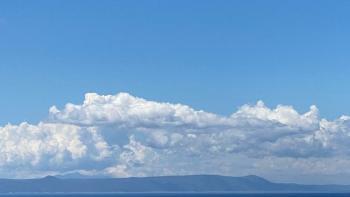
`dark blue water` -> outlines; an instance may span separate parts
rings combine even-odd
[[[250,194],[246,193],[189,193],[112,193],[104,194],[98,193],[94,194],[90,193],[91,194],[0,194],[0,197],[71,197],[128,197],[350,197],[350,193],[291,193],[287,194],[269,193],[271,194],[265,193]]]

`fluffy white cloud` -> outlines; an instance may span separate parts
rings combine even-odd
[[[0,127],[0,166],[5,167],[28,168],[26,167],[37,168],[60,168],[60,165],[74,165],[75,162],[79,160],[85,160],[98,161],[110,156],[111,153],[109,149],[108,145],[98,133],[94,127],[85,128],[70,124],[52,123],[42,123],[42,122],[37,125],[33,125],[26,123],[22,123],[19,125],[11,125],[9,124],[3,127]]]
[[[56,122],[64,122],[82,125],[103,125],[114,124],[123,127],[139,127],[144,128],[171,127],[200,128],[220,126],[225,125],[226,118],[220,117],[214,114],[201,111],[196,111],[188,106],[179,104],[161,103],[146,100],[132,96],[126,93],[121,93],[114,95],[101,96],[94,93],[87,93],[85,97],[84,103],[81,105],[67,104],[62,111],[58,110],[55,106],[51,107],[50,112],[50,119]]]
[[[4,173],[7,169],[17,168],[16,172],[31,175],[59,173],[64,174],[68,172],[75,171],[93,175],[106,175],[122,177],[129,176],[148,176],[157,175],[210,173],[231,175],[256,174],[265,175],[275,169],[288,174],[287,164],[299,174],[311,172],[321,174],[337,173],[334,169],[350,161],[346,159],[350,156],[350,117],[344,116],[332,121],[319,118],[318,110],[315,106],[311,106],[308,112],[301,114],[290,106],[279,105],[273,109],[268,108],[261,100],[254,105],[244,105],[229,116],[223,116],[195,109],[185,105],[155,102],[132,96],[126,93],[121,93],[114,95],[100,95],[93,93],[87,93],[82,104],[67,104],[62,110],[54,106],[50,108],[48,121],[33,125],[26,123],[18,125],[7,125],[0,128],[0,173],[11,177],[11,170]],[[334,158],[341,162],[330,163]],[[316,161],[318,165],[310,165]]]

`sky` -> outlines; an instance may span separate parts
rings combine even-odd
[[[150,176],[176,174],[217,174],[237,176],[255,174],[277,181],[307,183],[350,183],[350,171],[343,170],[350,162],[348,148],[350,132],[349,101],[350,68],[347,64],[350,60],[348,53],[350,48],[349,1],[251,1],[136,1],[31,1],[5,0],[0,2],[0,127],[0,177],[36,177],[52,174],[66,174],[78,172],[85,175],[122,177],[129,176]],[[193,156],[197,158],[197,162],[192,161]]]

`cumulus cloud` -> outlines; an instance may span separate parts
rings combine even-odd
[[[50,117],[53,121],[77,124],[89,126],[90,125],[104,125],[113,124],[122,127],[156,128],[172,127],[201,128],[225,125],[225,119],[214,114],[202,111],[196,111],[188,106],[179,104],[161,103],[150,101],[132,96],[126,93],[120,93],[116,95],[111,95],[103,96],[93,93],[87,93],[85,97],[84,103],[81,105],[67,104],[64,109],[60,111],[54,105],[50,110]]]
[[[102,160],[111,154],[108,145],[93,127],[85,128],[69,124],[51,123],[44,123],[42,122],[37,125],[33,125],[26,123],[22,123],[19,125],[13,125],[9,124],[3,127],[0,127],[0,166],[4,167],[21,168],[41,168],[53,169],[60,168],[61,164],[74,167],[76,161],[81,160],[86,160],[97,161]]]
[[[317,107],[312,105],[309,111],[304,113],[297,112],[292,106],[280,105],[272,109],[266,106],[261,100],[254,105],[244,105],[229,116],[225,116],[194,109],[186,105],[150,101],[123,93],[112,95],[99,95],[95,93],[87,93],[82,104],[66,104],[61,110],[54,106],[50,108],[48,120],[35,125],[25,123],[0,127],[0,173],[4,174],[1,170],[15,168],[28,174],[35,175],[46,173],[59,173],[63,174],[72,171],[77,171],[93,175],[101,174],[118,177],[133,176],[151,176],[155,175],[212,173],[230,175],[238,175],[243,172],[247,174],[264,174],[265,170],[281,169],[273,166],[287,163],[295,168],[298,173],[307,173],[311,163],[317,162],[312,172],[328,174],[336,169],[336,165],[343,165],[348,162],[350,133],[350,117],[343,116],[333,121],[320,118]],[[340,158],[342,162],[335,163],[332,167],[327,167],[331,160]],[[284,169],[286,174],[289,169]]]

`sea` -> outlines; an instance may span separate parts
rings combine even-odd
[[[0,194],[0,197],[350,197],[350,193],[53,193],[55,194],[49,193],[33,193],[17,194],[14,193],[10,194]]]

